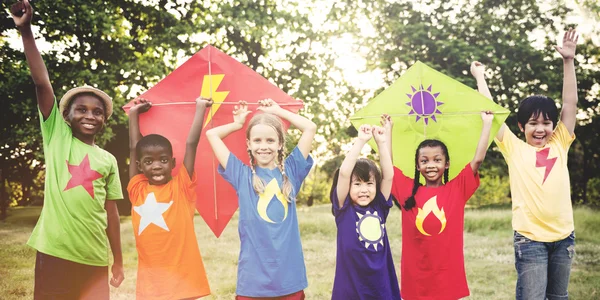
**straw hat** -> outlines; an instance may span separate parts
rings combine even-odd
[[[104,102],[106,113],[106,119],[110,118],[113,112],[113,106],[111,97],[104,92],[100,90],[90,86],[81,86],[68,90],[64,95],[59,102],[59,110],[62,116],[64,112],[69,105],[69,104],[76,95],[82,93],[91,93],[95,95]]]

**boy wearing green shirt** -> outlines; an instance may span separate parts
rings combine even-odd
[[[11,7],[11,12],[20,11],[24,14],[19,17],[13,14],[13,18],[21,34],[27,60],[36,89],[46,167],[44,194],[44,205],[39,219],[27,244],[37,250],[36,258],[34,299],[109,299],[108,276],[108,242],[114,257],[111,284],[117,288],[124,279],[121,250],[119,217],[115,200],[123,199],[116,159],[108,152],[95,145],[95,137],[101,130],[112,113],[112,100],[106,93],[88,86],[79,87],[69,90],[57,105],[46,67],[38,50],[31,29],[32,8],[27,0]]]

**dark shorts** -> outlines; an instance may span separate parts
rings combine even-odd
[[[93,266],[81,264],[45,254],[38,251],[36,256],[34,298],[36,300],[51,300],[90,299],[99,300],[109,299],[108,270],[108,266]]]
[[[256,297],[236,296],[236,300],[303,300],[305,299],[305,295],[303,290],[292,294],[276,297]]]

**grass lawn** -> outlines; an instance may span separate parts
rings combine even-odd
[[[513,253],[510,209],[467,209],[465,223],[465,260],[471,295],[468,299],[514,299],[514,286],[516,278]],[[17,208],[9,211],[9,218],[0,224],[0,299],[32,299],[35,251],[25,245],[39,214],[40,208]],[[335,270],[336,227],[328,205],[309,208],[299,208],[299,220],[309,284],[306,290],[307,299],[329,299]],[[233,299],[235,294],[237,261],[239,249],[236,214],[220,238],[216,239],[200,217],[195,217],[197,237],[206,267],[213,295],[204,299]],[[600,299],[600,213],[586,208],[577,208],[574,213],[577,233],[576,259],[572,269],[570,284],[570,299]],[[111,290],[111,299],[135,299],[137,256],[130,218],[122,217],[121,230],[126,279],[120,288]],[[398,274],[401,248],[400,212],[395,207],[390,214],[387,226]]]

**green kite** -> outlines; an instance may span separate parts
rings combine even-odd
[[[494,112],[494,118],[488,146],[509,114],[508,110],[498,105],[475,90],[433,69],[418,60],[394,83],[370,101],[368,105],[358,111],[349,121],[357,128],[364,124],[379,125],[380,117],[384,112],[390,115],[394,123],[393,132],[393,155],[394,165],[400,169],[405,174],[412,177],[415,170],[415,152],[419,143],[426,139],[439,139],[447,145],[450,159],[449,179],[454,178],[462,169],[473,158],[482,128],[480,111],[490,111]],[[372,139],[369,144],[376,150],[375,144]]]

